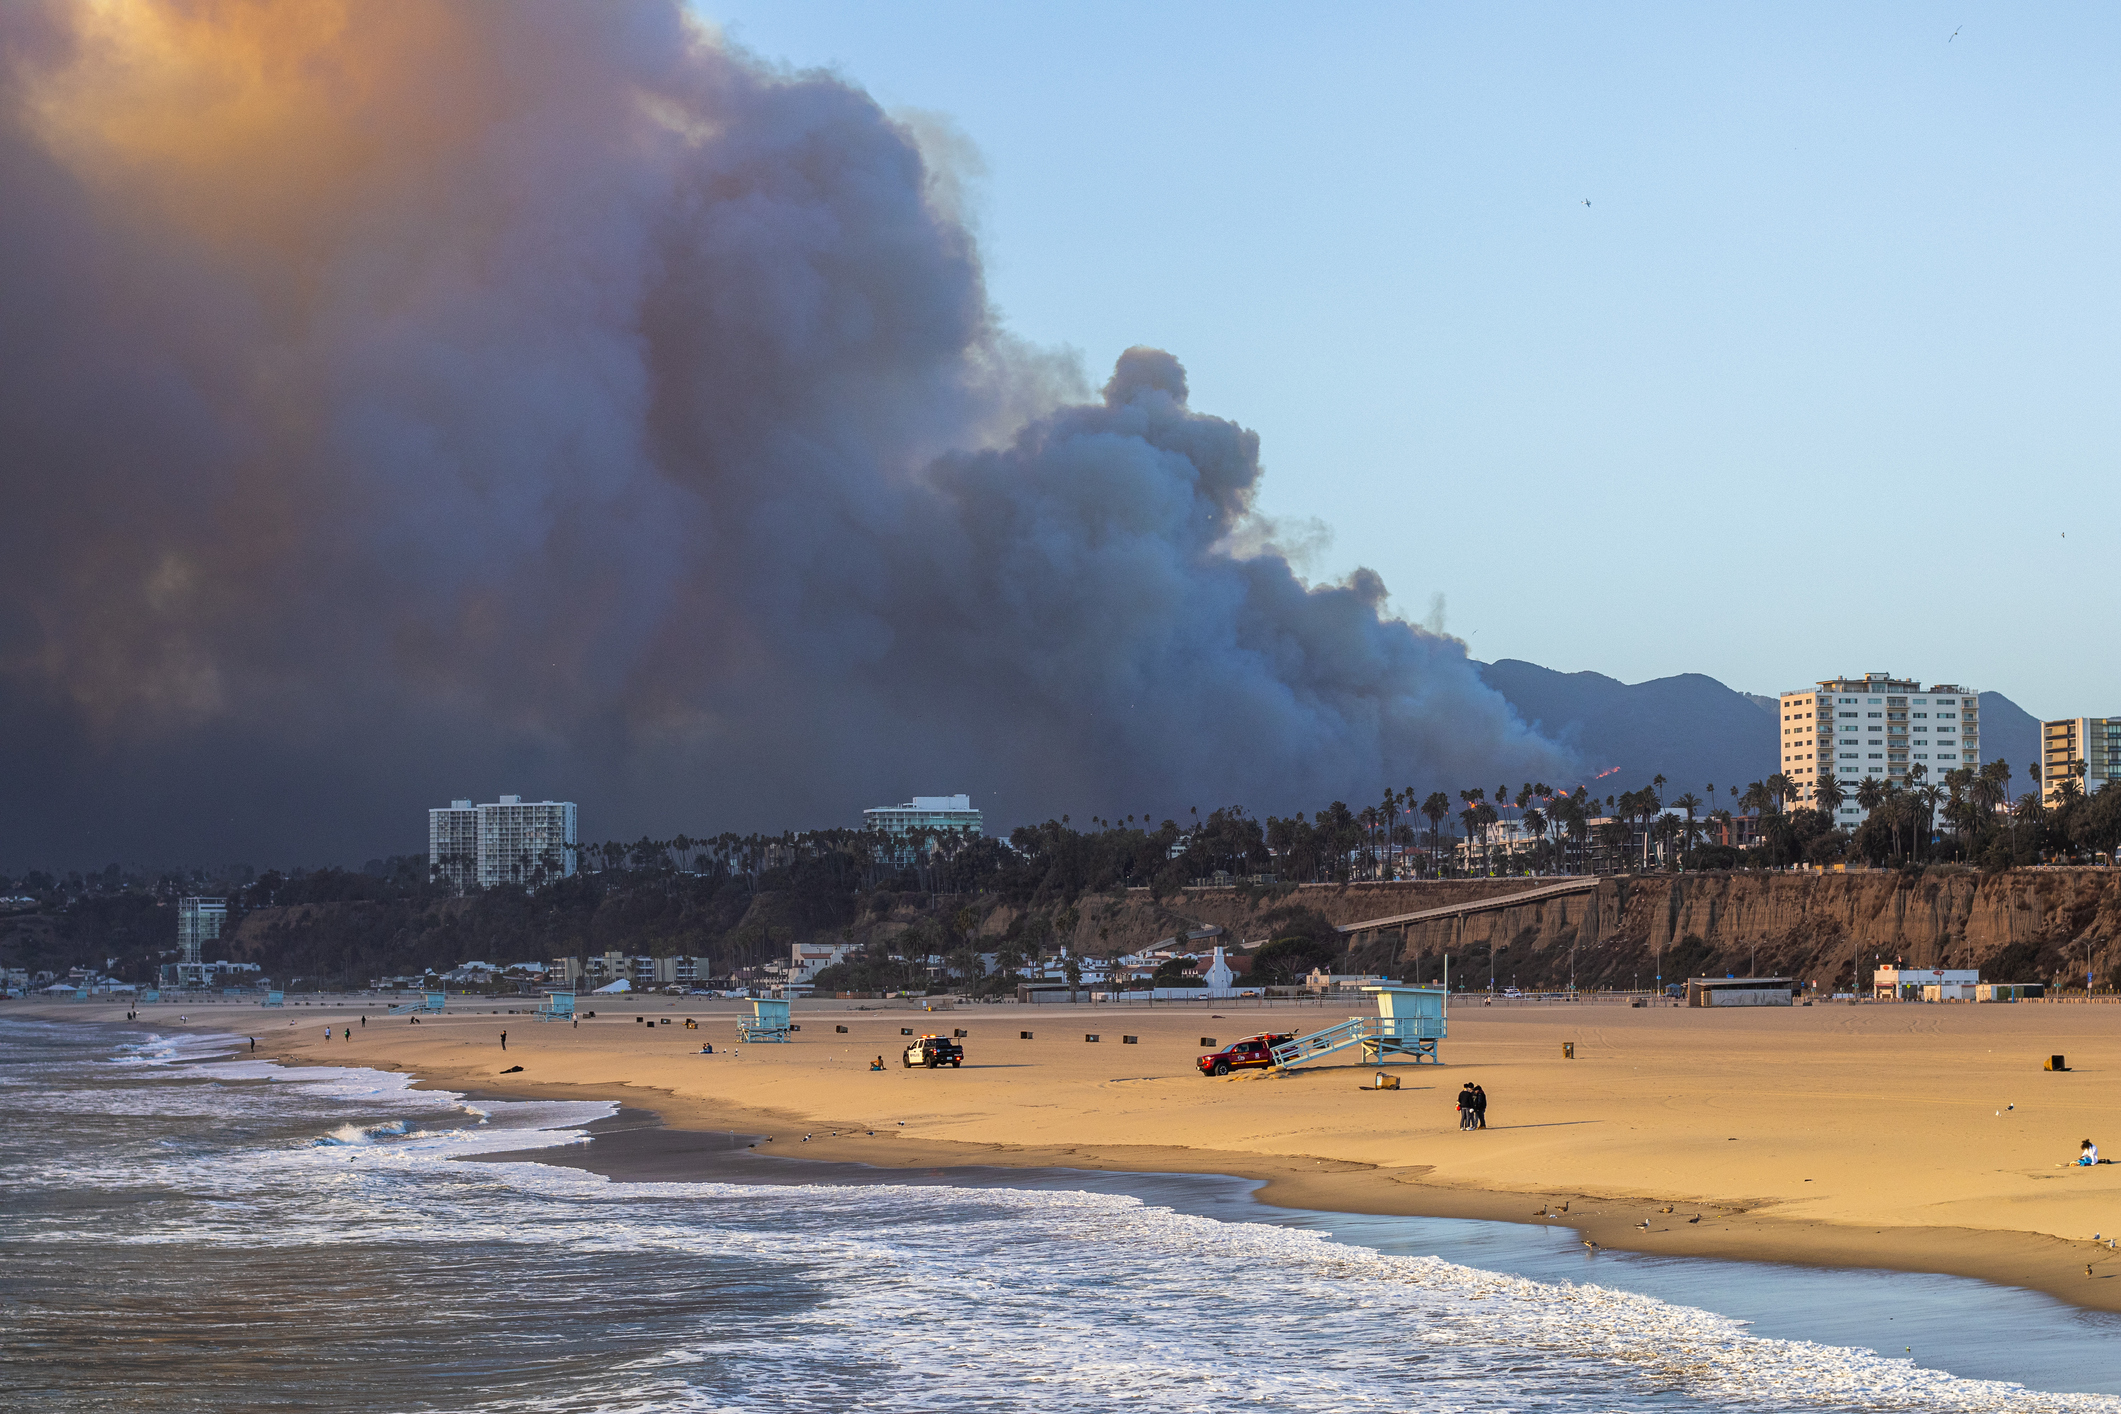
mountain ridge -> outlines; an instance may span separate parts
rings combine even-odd
[[[1585,783],[1601,796],[1640,787],[1662,773],[1671,793],[1715,785],[1715,793],[1728,805],[1731,789],[1764,779],[1780,768],[1779,697],[1738,691],[1705,674],[1686,673],[1630,684],[1594,671],[1566,673],[1521,660],[1503,659],[1474,665],[1485,683],[1503,696],[1526,724],[1575,752],[1580,759]],[[2025,769],[2037,758],[2039,723],[2001,693],[1982,692],[1982,759],[2010,762],[2013,794],[2032,788]]]

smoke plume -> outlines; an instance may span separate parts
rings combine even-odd
[[[1179,360],[1137,347],[1093,396],[1069,361],[1022,347],[996,325],[948,170],[866,95],[836,76],[784,72],[731,47],[672,3],[24,3],[0,9],[0,650],[2,862],[317,860],[420,847],[426,805],[507,790],[577,799],[591,836],[850,823],[862,806],[964,789],[1001,824],[1062,812],[1171,815],[1233,801],[1283,812],[1396,788],[1557,776],[1567,765],[1480,683],[1457,641],[1389,618],[1374,574],[1311,588],[1276,551],[1251,510],[1262,472],[1254,434],[1191,408]]]

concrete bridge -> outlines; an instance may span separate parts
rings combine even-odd
[[[1401,927],[1433,920],[1466,916],[1471,914],[1514,907],[1548,898],[1595,890],[1602,880],[1597,876],[1580,876],[1514,893],[1334,926],[1337,932],[1346,935]]]

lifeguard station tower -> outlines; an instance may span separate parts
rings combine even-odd
[[[1442,989],[1385,985],[1362,988],[1376,999],[1378,1014],[1374,1017],[1354,1017],[1341,1024],[1295,1038],[1271,1049],[1275,1064],[1284,1070],[1359,1047],[1363,1064],[1440,1062],[1437,1043],[1447,1035],[1447,994]]]
[[[280,990],[269,990],[260,1005],[264,1007],[284,1007],[284,992]]]
[[[790,1018],[791,1004],[788,1000],[753,999],[751,1003],[752,1013],[749,1018],[739,1017],[738,1028],[740,1038],[745,1041],[759,1043],[785,1043],[789,1041],[791,1029]]]
[[[534,1015],[539,1021],[571,1021],[575,1015],[576,992],[566,991],[543,991]]]
[[[387,1014],[398,1015],[413,1013],[442,1013],[446,1006],[446,992],[431,991],[424,993],[419,1001],[403,1003],[389,1008]]]

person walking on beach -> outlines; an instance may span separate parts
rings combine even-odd
[[[505,1052],[507,1048],[507,1032],[503,1029],[500,1034],[500,1041],[501,1049]]]
[[[249,1048],[251,1052],[255,1052],[256,1048],[256,1040],[254,1036],[249,1038]]]
[[[366,1019],[365,1012],[360,1018],[360,1024],[365,1030]]]
[[[1473,1094],[1473,1109],[1475,1120],[1475,1127],[1482,1130],[1486,1128],[1486,1119],[1487,1099],[1483,1087],[1474,1083],[1471,1087]]]
[[[1466,1082],[1457,1096],[1457,1107],[1460,1117],[1460,1127],[1463,1132],[1476,1127],[1476,1120],[1474,1088],[1470,1082]]]

